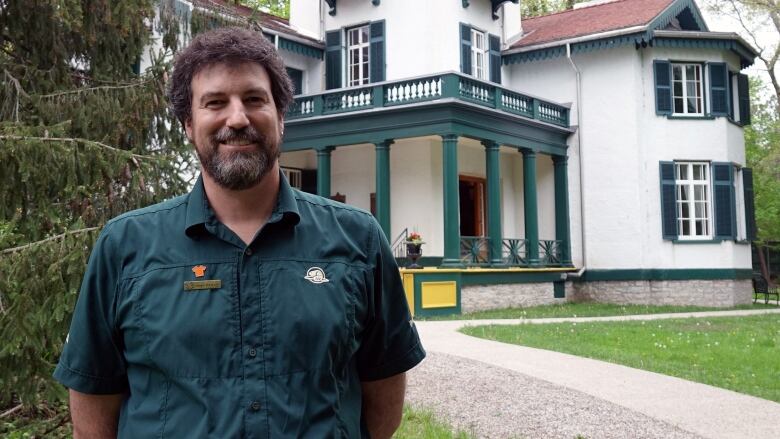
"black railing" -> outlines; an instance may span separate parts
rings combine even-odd
[[[487,265],[489,262],[489,238],[485,237],[461,236],[460,239],[460,250],[461,262],[467,265],[475,266],[476,265]]]

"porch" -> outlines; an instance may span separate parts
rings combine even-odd
[[[297,97],[287,116],[281,165],[302,171],[310,191],[373,211],[397,257],[406,257],[404,240],[409,232],[409,216],[424,216],[420,227],[426,231],[426,265],[445,267],[571,267],[566,140],[573,130],[568,126],[569,108],[454,72],[437,74]],[[478,181],[481,193],[464,203],[464,182]],[[540,185],[542,194],[541,213],[539,199]],[[393,176],[393,197],[389,194]],[[543,175],[537,178],[537,167]]]

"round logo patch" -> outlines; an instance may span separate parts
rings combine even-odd
[[[319,284],[329,282],[325,275],[324,270],[318,267],[311,267],[307,272],[304,278],[315,284]]]

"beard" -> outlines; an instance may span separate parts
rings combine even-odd
[[[208,173],[219,186],[230,190],[242,190],[250,188],[260,182],[274,166],[275,161],[280,155],[279,142],[271,139],[251,126],[247,126],[239,131],[225,126],[209,138],[203,148],[195,148],[204,171]],[[219,144],[224,143],[242,142],[243,141],[253,143],[259,146],[251,151],[219,151]]]

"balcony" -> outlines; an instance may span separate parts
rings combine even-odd
[[[478,80],[459,73],[450,72],[402,80],[382,82],[361,87],[339,89],[317,94],[296,96],[285,118],[291,121],[295,120],[401,106],[441,100],[452,100],[476,105],[501,112],[564,128],[569,128],[569,108],[563,105],[554,103],[519,93],[489,82]]]

